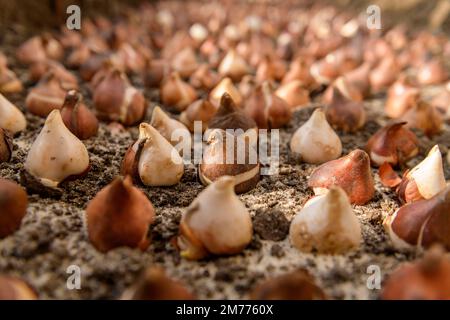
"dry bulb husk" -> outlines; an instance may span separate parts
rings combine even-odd
[[[290,142],[290,148],[293,153],[299,154],[302,160],[307,163],[320,164],[338,158],[342,152],[342,145],[338,135],[334,131],[328,123],[324,113],[321,109],[316,109],[307,122],[297,129],[293,135]]]
[[[18,185],[14,182],[6,179],[0,178],[0,195],[1,193],[0,202],[0,239],[10,235],[20,228],[22,220],[26,213],[28,201],[26,192]]]
[[[49,114],[41,131],[33,143],[28,153],[25,163],[24,168],[26,172],[25,179],[25,186],[34,191],[39,191],[39,186],[51,188],[56,188],[63,180],[80,176],[86,173],[89,169],[89,156],[85,146],[64,124],[59,110],[54,110]]]
[[[338,159],[327,162],[315,169],[311,175],[308,183],[309,187],[313,188],[316,195],[322,194],[333,186],[340,186],[347,194],[351,203],[362,205],[366,203],[372,199],[375,192],[373,179],[370,167],[370,160],[368,154],[359,149],[356,149],[345,156]]]
[[[86,210],[86,217],[87,229],[90,241],[96,249],[102,252],[106,252],[115,248],[125,246],[145,250],[150,243],[148,236],[149,229],[154,220],[155,213],[152,204],[145,194],[137,188],[133,186],[131,178],[128,176],[123,179],[119,177],[115,178],[112,182],[100,191],[97,194],[88,204]]]
[[[331,254],[338,254],[359,247],[362,237],[360,223],[351,206],[348,197],[343,189],[339,187],[332,187],[326,194],[315,197],[308,201],[300,212],[296,214],[291,224],[289,235],[291,244],[301,251],[306,252],[316,251],[320,253]]]
[[[13,104],[0,93],[0,128],[4,129],[14,134],[24,130],[27,124],[24,114]]]
[[[141,123],[139,127],[139,138],[128,150],[125,155],[121,170],[122,175],[128,175],[132,176],[134,180],[138,181],[148,186],[169,186],[177,184],[183,175],[184,171],[183,160],[176,149],[154,128],[150,125],[146,123]]]
[[[181,252],[182,257],[189,259],[196,260],[203,258],[210,254],[217,255],[230,255],[240,253],[250,242],[252,238],[252,222],[248,211],[245,206],[239,199],[234,192],[235,181],[233,177],[225,176],[220,178],[203,190],[185,211],[182,216],[180,224],[180,234],[177,240],[177,244]]]

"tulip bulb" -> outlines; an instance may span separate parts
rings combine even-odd
[[[444,82],[448,79],[448,73],[445,66],[441,61],[436,59],[431,59],[433,60],[428,61],[421,65],[417,73],[417,79],[420,84],[425,85],[429,85],[440,84]]]
[[[366,203],[372,199],[375,192],[373,179],[370,167],[370,160],[368,155],[360,149],[356,149],[345,156],[338,159],[327,162],[315,169],[311,175],[308,183],[309,187],[313,188],[316,195],[322,194],[333,186],[340,186],[347,194],[351,203],[362,205]]]
[[[286,66],[284,61],[275,59],[276,58],[266,55],[260,63],[256,71],[256,80],[261,83],[265,81],[278,81],[282,79],[286,72]]]
[[[189,105],[187,109],[181,113],[180,117],[180,121],[192,132],[194,132],[194,127],[195,121],[200,121],[202,125],[202,133],[208,128],[208,123],[213,117],[216,114],[217,110],[208,100],[200,99]]]
[[[61,112],[61,115],[64,123],[69,130],[76,136],[80,139],[83,140],[87,139],[97,134],[98,128],[98,121],[96,117],[93,112],[88,109],[85,104],[82,103],[82,97],[80,93],[74,90],[72,90],[67,93]]]
[[[187,83],[182,80],[177,72],[174,72],[168,76],[168,77],[163,83],[160,90],[161,101],[167,106],[173,107],[179,112],[185,110],[191,103],[197,99],[197,94],[194,88]]]
[[[125,125],[132,125],[140,121],[144,117],[146,110],[146,102],[143,94],[128,82],[129,81],[124,73],[118,70],[114,70],[107,75],[105,77],[96,87],[93,97],[94,104],[99,118],[110,121],[118,121]]]
[[[241,109],[239,109],[232,98],[232,96],[227,93],[224,93],[220,101],[220,105],[216,113],[210,120],[207,126],[212,129],[241,129],[246,132],[249,129],[257,128],[255,121],[244,113]]]
[[[101,252],[106,252],[115,248],[123,246],[145,250],[150,243],[148,236],[149,228],[154,220],[155,212],[152,204],[144,193],[134,186],[130,177],[121,178],[117,177],[108,185],[96,194],[96,195],[88,204],[86,210],[86,221],[89,238],[94,247]]]
[[[267,128],[272,129],[279,128],[287,124],[291,120],[292,116],[291,108],[284,100],[273,93],[270,85],[268,82],[264,82],[261,86],[258,86],[250,97],[245,107],[246,113],[255,120],[259,128],[263,129]]]
[[[337,88],[333,88],[331,103],[327,107],[325,112],[328,121],[334,128],[342,130],[345,132],[354,132],[363,127],[366,121],[366,113],[362,103],[349,100]]]
[[[173,57],[172,61],[171,66],[174,71],[178,72],[181,77],[186,78],[190,77],[194,73],[198,67],[198,64],[195,52],[191,47],[187,47],[179,52]]]
[[[47,117],[52,110],[59,109],[62,107],[66,93],[64,89],[61,86],[60,82],[53,73],[49,73],[49,74],[41,79],[37,85],[30,90],[26,98],[25,103],[26,106],[30,112],[41,117]]]
[[[180,224],[180,233],[177,243],[183,257],[194,260],[202,259],[210,254],[217,255],[230,255],[239,253],[249,244],[252,238],[252,222],[248,211],[245,206],[239,199],[234,192],[235,181],[233,177],[225,176],[219,179],[202,191],[185,211],[182,216]]]
[[[326,194],[315,197],[308,201],[303,208],[294,218],[291,224],[289,233],[290,241],[298,250],[305,252],[316,251],[320,253],[331,254],[338,254],[359,247],[362,237],[360,223],[351,206],[348,198],[344,190],[339,187],[332,187]]]
[[[168,277],[162,268],[153,266],[146,269],[141,275],[134,285],[124,292],[121,298],[123,300],[192,300],[195,298],[184,285]]]
[[[217,107],[219,107],[222,96],[226,93],[231,97],[235,104],[239,107],[242,105],[242,97],[239,91],[233,84],[230,78],[224,78],[210,93],[209,97],[211,102]]]
[[[22,112],[14,105],[9,101],[0,93],[0,128],[7,130],[13,134],[22,131],[26,128],[27,123],[25,118]]]
[[[265,281],[254,288],[251,292],[250,299],[255,300],[322,300],[326,299],[326,295],[306,270],[299,269],[293,272],[290,272]]]
[[[28,201],[26,192],[18,185],[12,181],[0,178],[0,195],[1,193],[0,202],[0,239],[10,235],[20,228],[23,217],[26,215],[27,205]]]
[[[234,81],[240,81],[244,75],[250,73],[250,68],[245,60],[233,49],[230,49],[221,62],[218,69],[219,73],[224,76],[229,77]]]
[[[11,160],[13,148],[12,138],[11,137],[7,131],[1,128],[0,129],[0,163],[5,162],[7,162]]]
[[[419,150],[418,145],[418,140],[415,134],[404,126],[407,122],[398,122],[398,121],[387,125],[378,130],[369,140],[366,146],[366,150],[370,157],[373,164],[380,166],[386,162],[394,166],[398,164],[403,164],[408,160],[416,156]]]
[[[156,88],[160,86],[163,80],[167,75],[168,77],[170,67],[169,66],[164,60],[160,60],[154,59],[147,63],[146,73],[145,71],[144,79],[145,85],[151,88]]]
[[[370,77],[371,91],[375,93],[383,90],[388,87],[394,82],[397,77],[399,72],[400,72],[400,68],[394,56],[388,56],[383,58],[376,67],[371,70]]]
[[[371,64],[366,62],[359,67],[349,72],[344,75],[345,81],[351,86],[357,89],[361,93],[363,97],[369,97],[371,89],[370,86],[370,80],[369,76],[371,68]]]
[[[136,180],[148,186],[170,186],[178,183],[183,175],[184,171],[183,160],[177,151],[157,130],[147,123],[141,123],[139,127],[139,138],[128,150],[125,155],[121,170],[122,175],[130,175]]]
[[[303,87],[310,88],[315,82],[315,81],[311,74],[308,66],[306,62],[302,59],[297,59],[293,61],[290,66],[289,69],[283,78],[282,84],[286,84],[295,81],[300,81]]]
[[[308,90],[304,88],[301,81],[297,80],[293,80],[293,81],[283,84],[275,91],[275,95],[282,99],[293,109],[295,109],[306,105],[310,103],[310,99]]]
[[[338,135],[334,131],[328,123],[324,113],[321,109],[316,109],[307,122],[297,129],[293,135],[290,142],[290,148],[292,152],[299,154],[304,162],[314,164],[320,164],[338,158],[342,152],[342,145]]]
[[[11,70],[7,68],[6,64],[2,66],[0,63],[0,93],[15,93],[23,91],[23,87],[22,83],[15,73]]]
[[[422,248],[423,247],[427,248],[436,243],[443,245],[450,251],[450,238],[448,230],[448,222],[450,218],[450,187],[447,186],[431,198],[419,200],[405,205],[396,210],[393,214],[388,215],[384,221],[384,225],[395,247],[399,249],[412,249],[416,247]]]
[[[385,283],[380,297],[385,300],[446,300],[450,299],[450,260],[440,247],[433,247],[426,252],[424,257],[418,261],[410,262],[401,264],[389,277]]]
[[[35,62],[46,60],[47,58],[51,59],[58,60],[63,56],[64,52],[62,47],[57,40],[48,35],[42,37],[36,36],[29,39],[19,46],[16,52],[16,55],[19,61],[24,64],[31,64]]]
[[[0,275],[0,300],[37,300],[37,296],[35,292],[29,285],[19,278]]]
[[[340,91],[341,94],[347,99],[358,102],[363,100],[363,96],[359,89],[348,82],[345,78],[341,76],[336,79],[326,90],[322,98],[324,103],[331,103],[333,96],[333,89],[335,88]]]
[[[191,75],[190,79],[190,83],[194,88],[199,89],[209,90],[216,86],[220,80],[220,78],[218,74],[214,71],[210,69],[210,67],[206,64],[202,64],[201,66],[197,68],[195,72]]]
[[[442,157],[438,145],[435,145],[429,152],[426,158],[411,170],[406,172],[400,184],[397,189],[397,192],[400,198],[404,202],[411,202],[423,199],[429,199],[446,187],[446,183],[443,170]]]
[[[404,114],[401,118],[401,120],[407,122],[406,126],[410,128],[416,128],[421,130],[429,137],[439,133],[442,128],[442,117],[439,113],[436,108],[424,101],[420,100],[415,103],[411,109]]]
[[[63,121],[59,110],[54,110],[49,114],[41,131],[32,145],[25,162],[25,170],[33,177],[45,187],[55,188],[63,181],[71,177],[79,176],[85,174],[89,168],[89,157],[87,149],[81,141],[67,129]]]
[[[191,136],[189,131],[186,126],[182,123],[172,118],[168,115],[157,105],[153,110],[152,117],[150,123],[150,125],[154,128],[168,141],[174,146],[181,145],[183,149],[178,151],[186,150],[184,148],[191,148]]]
[[[389,117],[394,118],[398,118],[405,114],[409,109],[413,107],[416,102],[419,95],[419,90],[411,85],[406,77],[402,77],[392,85],[389,89],[387,93],[387,97],[385,107],[385,112]]]
[[[64,66],[57,62],[53,61],[46,61],[37,62],[30,66],[29,77],[31,81],[35,82],[40,80],[47,73],[51,72],[55,78],[59,80],[61,87],[66,90],[74,89],[78,89],[78,81],[77,77],[67,70]]]
[[[255,129],[250,129],[244,133],[237,135],[231,134],[221,129],[215,129],[209,133],[207,144],[204,150],[202,162],[199,167],[199,176],[202,183],[206,185],[210,184],[222,176],[233,176],[236,184],[235,189],[236,193],[244,193],[254,188],[258,182],[260,177],[260,166],[257,157],[256,149],[257,141],[257,133]],[[233,156],[229,154],[229,150],[234,150]]]

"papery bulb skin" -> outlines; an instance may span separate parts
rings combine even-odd
[[[129,81],[126,77],[126,75],[118,70],[115,70],[108,74],[98,85],[95,90],[93,97],[94,104],[98,118],[110,121],[117,121],[125,125],[129,126],[141,121],[145,114],[147,105],[146,101],[143,94],[129,83]]]
[[[24,114],[14,105],[1,94],[0,95],[0,128],[4,129],[14,134],[19,132],[25,130],[27,123]]]
[[[290,142],[290,148],[293,153],[299,154],[302,160],[307,163],[316,164],[321,164],[339,157],[342,152],[342,144],[338,136],[327,122],[325,115],[321,109],[316,109],[307,122],[297,129],[293,135]]]
[[[318,253],[328,254],[339,254],[359,247],[362,237],[360,223],[351,206],[348,198],[344,190],[338,187],[332,187],[326,194],[315,197],[308,201],[300,212],[298,212],[291,223],[289,234],[291,244],[302,252],[310,252],[316,249]]]
[[[4,129],[0,128],[0,163],[4,162],[8,162],[10,161],[12,157],[13,147],[12,137],[10,136],[9,132]]]
[[[121,300],[192,300],[196,298],[183,284],[167,276],[161,267],[152,266],[143,271],[143,272],[137,280],[136,283],[126,290],[122,295]]]
[[[337,88],[333,88],[331,103],[327,106],[325,111],[328,122],[335,128],[341,130],[345,132],[354,132],[358,130],[363,127],[366,121],[366,113],[363,106],[362,102],[358,102],[352,101],[346,98]]]
[[[165,80],[161,86],[160,92],[161,100],[163,104],[170,107],[174,107],[176,111],[181,112],[187,108],[191,103],[197,99],[197,94],[194,88],[187,83],[182,80],[177,72],[174,72]]]
[[[7,64],[3,65],[0,64],[0,93],[8,94],[11,93],[17,93],[22,91],[23,90],[23,86],[21,81],[13,71],[7,68]]]
[[[88,203],[86,210],[86,220],[88,233],[90,241],[95,248],[101,252],[107,252],[115,248],[124,246],[146,250],[151,240],[147,238],[149,229],[154,220],[155,212],[151,202],[144,193],[137,188],[133,186],[131,178],[127,176],[123,179],[119,177],[114,179],[111,183],[97,193],[95,197]]]
[[[426,252],[424,257],[417,261],[403,263],[392,273],[389,276],[383,287],[381,295],[381,299],[386,300],[450,300],[450,261],[441,248],[433,247]]]
[[[60,82],[52,72],[45,77],[41,79],[37,85],[30,90],[26,98],[25,103],[26,106],[29,111],[34,114],[41,117],[47,117],[52,110],[58,109],[58,110],[62,107],[66,93],[64,89],[61,86]]]
[[[225,78],[210,92],[209,99],[217,108],[218,108],[223,95],[226,93],[230,95],[234,102],[238,107],[241,107],[243,101],[242,96],[239,91],[233,84],[232,80],[229,78]]]
[[[296,109],[304,106],[310,104],[310,99],[308,90],[304,88],[300,80],[295,80],[290,82],[283,84],[275,91],[275,95],[284,100],[292,109]]]
[[[255,188],[260,178],[260,167],[256,150],[257,142],[257,133],[255,129],[251,129],[238,135],[229,133],[221,129],[216,129],[211,131],[208,137],[207,144],[203,152],[203,157],[202,162],[199,166],[199,175],[201,182],[205,185],[209,185],[218,179],[223,176],[233,176],[236,184],[235,189],[235,193],[243,193]],[[229,150],[235,150],[232,156]]]
[[[157,105],[153,110],[152,117],[150,123],[150,125],[154,128],[168,141],[174,146],[181,144],[183,145],[183,151],[185,147],[191,149],[191,138],[190,133],[188,129],[184,124],[177,120],[173,119],[167,114]]]
[[[218,68],[219,73],[224,76],[230,78],[234,81],[241,81],[242,77],[250,72],[250,68],[247,63],[235,50],[231,49],[226,55],[221,62]]]
[[[247,101],[245,107],[245,111],[250,117],[254,119],[259,129],[273,129],[280,128],[289,123],[292,117],[291,107],[282,99],[273,93],[269,83],[265,81],[263,84],[257,87]]]
[[[15,277],[0,275],[0,300],[37,300],[38,298],[36,293],[27,283],[20,279]]]
[[[250,299],[255,300],[325,300],[326,296],[322,289],[317,285],[309,273],[305,270],[299,269],[264,281],[253,288],[250,294]]]
[[[411,202],[423,199],[429,199],[446,187],[446,183],[443,169],[442,158],[438,145],[435,145],[429,152],[426,158],[412,169],[404,174],[403,178],[397,189],[398,196],[402,202]]]
[[[433,85],[440,84],[446,81],[449,77],[448,73],[445,66],[441,61],[436,59],[431,60],[426,62],[422,64],[417,72],[417,79],[420,84],[425,85]]]
[[[402,77],[388,88],[385,110],[385,114],[392,118],[398,118],[405,114],[409,109],[413,107],[417,100],[419,96],[419,90],[415,87],[411,85],[406,77]]]
[[[221,98],[219,107],[216,113],[210,120],[207,126],[212,129],[221,129],[225,130],[230,129],[241,129],[244,131],[257,128],[256,122],[240,109],[237,106],[232,98],[232,96],[225,92]]]
[[[448,250],[450,249],[449,224],[448,225],[450,202],[450,190],[448,186],[429,199],[424,199],[409,203],[401,207],[391,214],[387,216],[383,223],[395,247],[401,250],[409,250],[417,247],[422,248],[426,248],[436,243],[443,245]]]
[[[321,194],[333,186],[339,186],[346,192],[352,204],[363,205],[372,199],[375,192],[373,179],[370,167],[370,160],[368,155],[360,149],[356,149],[345,156],[338,159],[327,162],[315,169],[311,175],[308,183],[309,187],[313,188],[316,195]]]
[[[172,60],[171,66],[173,70],[179,73],[182,78],[189,78],[196,70],[199,66],[197,60],[196,55],[193,49],[189,47],[187,47],[175,55]]]
[[[24,167],[27,172],[44,186],[51,188],[55,188],[63,181],[67,179],[85,174],[89,168],[89,156],[86,148],[82,142],[74,135],[70,132],[64,124],[59,110],[54,110],[49,114],[41,131],[33,143],[28,153]]]
[[[201,121],[201,129],[203,133],[207,129],[209,121],[213,118],[217,111],[216,107],[211,104],[208,100],[204,99],[199,99],[194,102],[190,105],[189,105],[187,109],[181,113],[180,117],[180,121],[192,132],[194,132],[195,121]]]
[[[14,182],[9,180],[0,178],[0,239],[4,238],[12,234],[20,228],[22,220],[26,214],[28,201],[26,192],[18,185]]]
[[[95,115],[92,111],[88,109],[84,103],[82,103],[82,95],[78,92],[74,90],[70,90],[67,94],[61,111],[61,116],[66,127],[76,136],[80,139],[83,140],[87,139],[97,134],[99,124],[97,119]]]
[[[429,138],[441,132],[443,122],[442,117],[435,107],[426,102],[422,100],[418,100],[400,119],[403,121],[407,122],[406,127],[411,128],[416,128],[422,130]]]
[[[417,155],[419,150],[418,145],[418,140],[415,134],[410,130],[404,127],[405,122],[396,121],[385,126],[378,130],[369,140],[366,146],[366,150],[370,157],[373,165],[380,166],[386,162],[394,166],[399,164],[403,164],[410,159]]]
[[[184,169],[183,160],[178,152],[157,130],[147,123],[141,123],[139,129],[139,139],[130,147],[126,153],[122,164],[121,171],[121,175],[129,175],[135,180],[147,186],[169,186],[177,184],[181,179],[184,173]]]
[[[207,64],[203,64],[197,68],[190,77],[189,83],[195,88],[200,89],[209,90],[218,84],[220,80],[220,76],[214,71],[210,69],[210,68]]]
[[[252,238],[252,222],[248,211],[245,206],[239,199],[234,192],[235,181],[233,177],[224,176],[219,179],[202,191],[185,211],[182,216],[180,224],[180,233],[177,243],[182,257],[192,260],[198,260],[204,258],[209,255],[231,255],[239,253],[249,244]]]

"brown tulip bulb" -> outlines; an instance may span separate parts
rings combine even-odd
[[[450,187],[448,186],[430,199],[419,200],[401,207],[387,217],[383,223],[395,247],[399,249],[412,249],[416,247],[422,248],[426,248],[436,243],[443,245],[448,250],[450,250],[450,235],[449,231],[450,207]]]
[[[433,107],[434,107],[443,115],[446,120],[448,120],[450,116],[450,85],[448,89],[444,89],[441,91],[435,96],[433,98],[430,103]]]
[[[29,285],[19,278],[1,275],[0,276],[0,300],[37,300],[37,296],[35,292]]]
[[[6,64],[2,66],[0,63],[0,93],[15,93],[23,91],[23,87],[22,83],[15,73],[11,70],[7,68]]]
[[[167,276],[162,268],[154,266],[146,269],[137,280],[134,285],[124,292],[121,298],[123,300],[192,300],[196,298],[185,286],[177,281],[172,279]]]
[[[330,104],[326,108],[326,114],[328,122],[335,128],[342,130],[345,132],[354,132],[363,127],[366,121],[366,113],[363,106],[362,102],[351,101],[342,94],[341,91],[334,87],[332,92],[332,96]]]
[[[229,78],[224,78],[218,83],[210,93],[209,96],[209,100],[217,107],[219,107],[223,94],[226,93],[230,95],[234,102],[238,107],[242,107],[242,101],[243,99],[241,94],[238,89],[234,86],[232,80]]]
[[[255,77],[257,81],[261,83],[265,81],[278,81],[282,79],[286,72],[286,66],[284,61],[277,59],[267,55],[263,59],[258,66]]]
[[[341,76],[336,79],[326,90],[322,98],[323,103],[327,104],[331,103],[333,96],[333,89],[335,88],[340,91],[342,95],[346,98],[350,100],[359,102],[363,100],[363,96],[361,92],[354,86],[348,82],[345,78]]]
[[[418,140],[415,134],[404,126],[407,122],[398,122],[398,121],[387,125],[378,130],[369,140],[366,146],[366,150],[370,157],[373,164],[379,166],[386,162],[394,166],[398,164],[403,164],[408,160],[414,157],[419,152],[418,144]]]
[[[263,129],[267,128],[272,129],[279,128],[289,123],[292,117],[292,112],[290,107],[287,102],[272,92],[269,82],[265,82],[256,88],[248,100],[245,106],[245,110],[248,115],[255,120],[259,128]]]
[[[171,66],[173,70],[179,73],[182,78],[188,78],[195,72],[198,67],[198,64],[195,52],[191,47],[187,47],[179,52],[173,57],[172,61]]]
[[[330,161],[316,168],[311,175],[308,183],[309,187],[313,188],[316,195],[322,194],[328,190],[331,186],[340,186],[347,194],[351,203],[361,205],[365,204],[373,198],[375,192],[373,179],[370,167],[370,159],[366,152],[356,149],[345,156],[335,160]]]
[[[260,167],[256,153],[257,137],[256,129],[251,129],[239,135],[229,133],[221,129],[215,129],[210,132],[207,140],[207,144],[203,154],[202,162],[199,167],[199,176],[201,181],[204,185],[208,185],[220,178],[224,176],[232,176],[235,180],[235,193],[244,193],[254,188],[258,182],[260,177]],[[230,154],[230,150],[234,150],[234,154]]]
[[[370,80],[370,76],[369,78],[371,67],[371,63],[364,63],[360,66],[344,74],[344,77],[347,83],[358,90],[362,95],[363,97],[367,97],[371,94]]]
[[[90,81],[95,74],[101,69],[104,64],[104,62],[110,58],[108,55],[104,55],[96,54],[95,55],[91,55],[88,59],[81,64],[80,69],[80,74],[81,78],[85,81]]]
[[[213,118],[217,111],[216,107],[211,104],[208,100],[204,99],[199,99],[189,105],[187,109],[182,112],[180,116],[180,121],[192,132],[194,132],[195,124],[196,120],[201,123],[201,129],[203,133],[207,129],[209,121]]]
[[[190,83],[194,88],[199,89],[209,90],[216,86],[220,79],[219,75],[214,71],[206,64],[202,64],[201,66],[197,68],[190,78]]]
[[[383,90],[390,86],[394,82],[397,77],[400,70],[399,66],[394,56],[388,56],[383,58],[376,67],[372,69],[370,73],[370,77],[371,91],[375,93]]]
[[[438,134],[442,130],[442,126],[443,122],[442,117],[437,109],[428,103],[422,100],[418,100],[401,118],[401,120],[407,122],[406,127],[411,128],[416,128],[421,130],[429,137]]]
[[[295,109],[306,105],[310,103],[310,99],[308,90],[304,88],[301,81],[297,80],[293,80],[293,81],[283,84],[275,91],[275,95],[282,99],[293,109]]]
[[[0,178],[0,239],[10,235],[20,228],[23,217],[26,215],[27,205],[28,201],[26,192],[18,185],[12,181]]]
[[[297,59],[293,61],[290,66],[289,69],[283,78],[281,83],[285,84],[296,80],[301,82],[304,87],[309,88],[313,85],[315,81],[310,72],[309,66],[307,64],[305,60],[301,59]]]
[[[57,78],[53,73],[49,73],[39,81],[39,83],[29,91],[25,101],[25,104],[29,111],[34,114],[42,117],[46,117],[52,110],[59,109],[61,108],[63,103],[66,92],[61,86],[60,82]]]
[[[316,284],[314,280],[308,272],[304,270],[296,270],[296,271],[284,274],[265,281],[255,287],[250,294],[250,299],[255,300],[322,300],[326,299],[326,296],[322,289]]]
[[[386,101],[385,110],[386,115],[392,118],[398,118],[405,114],[415,103],[419,96],[419,90],[411,84],[410,80],[405,76],[401,76],[400,79],[390,86],[387,93],[387,97]]]
[[[224,93],[220,101],[220,105],[217,111],[213,117],[209,120],[208,127],[212,129],[221,129],[225,130],[230,129],[241,129],[245,131],[249,129],[253,129],[257,128],[256,122],[251,118],[245,114],[242,110],[237,107],[232,97],[228,93]]]
[[[19,61],[24,64],[31,64],[35,62],[46,60],[47,58],[51,59],[58,60],[62,57],[64,53],[63,49],[57,40],[53,38],[48,34],[41,37],[37,36],[31,38],[26,41],[17,49],[16,54]]]
[[[115,70],[108,74],[96,87],[93,97],[94,104],[99,118],[109,121],[117,121],[127,126],[132,125],[142,120],[146,111],[146,101],[143,94],[133,86],[132,86],[124,73],[118,70]]]
[[[232,48],[226,55],[221,62],[218,68],[219,73],[224,76],[229,77],[234,81],[240,81],[244,75],[250,73],[250,68],[245,60]]]
[[[64,123],[69,130],[80,139],[83,140],[87,139],[97,134],[98,128],[98,121],[94,113],[86,107],[86,105],[82,103],[82,95],[78,92],[74,90],[70,90],[67,94],[61,111],[61,115]]]
[[[78,82],[77,77],[67,70],[64,66],[57,62],[48,60],[40,61],[32,64],[29,69],[29,77],[32,82],[37,82],[49,72],[53,73],[54,77],[59,80],[61,87],[66,90],[74,89],[78,89]]]
[[[144,74],[144,81],[145,85],[151,88],[159,88],[163,80],[170,72],[170,68],[166,61],[154,59],[147,63],[147,67]]]
[[[197,94],[194,88],[190,85],[182,80],[177,72],[173,72],[166,78],[161,86],[160,90],[160,94],[162,103],[169,107],[173,107],[179,112],[184,110],[193,102],[197,99]]]
[[[91,57],[92,53],[92,52],[89,47],[85,44],[81,44],[81,45],[73,49],[72,51],[67,58],[66,63],[69,67],[76,68],[78,68],[83,64]]]
[[[449,76],[445,66],[440,60],[436,59],[432,59],[427,61],[420,66],[417,72],[417,79],[420,84],[425,85],[429,85],[440,84],[446,81]]]
[[[137,188],[133,186],[131,178],[128,176],[123,179],[119,177],[115,178],[112,182],[100,191],[97,194],[88,204],[86,210],[86,222],[90,241],[96,249],[102,252],[106,252],[118,247],[125,246],[146,250],[151,241],[148,238],[149,227],[153,222],[155,214],[153,206],[145,194]]]
[[[0,128],[0,163],[10,161],[12,154],[13,149],[12,138],[9,133],[9,132],[4,129]]]
[[[444,254],[443,250],[438,247],[433,247],[425,253],[424,257],[417,261],[404,263],[399,266],[388,278],[383,287],[381,298],[385,300],[450,300],[450,260],[448,256]]]

